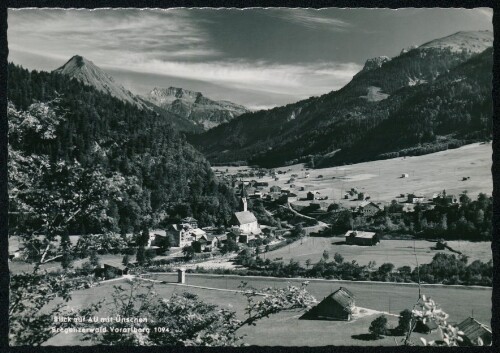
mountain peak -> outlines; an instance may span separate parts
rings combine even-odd
[[[176,114],[199,125],[206,130],[228,121],[248,111],[245,107],[226,101],[215,101],[206,97],[200,92],[189,90],[182,88],[171,86],[167,88],[161,88],[155,87],[149,92],[145,99],[159,107]]]
[[[480,53],[489,47],[493,47],[493,33],[488,30],[482,30],[480,31],[460,31],[448,36],[436,39],[423,44],[417,48],[420,49],[427,49],[431,48],[444,49],[448,49],[454,52],[470,51],[474,53]]]
[[[140,100],[118,83],[108,74],[91,61],[80,55],[73,55],[65,64],[54,71],[55,72],[75,79],[100,91],[111,95],[116,98],[142,108],[146,106]]]
[[[391,60],[389,57],[385,56],[381,56],[377,57],[371,58],[367,60],[366,61],[363,68],[360,72],[365,72],[380,68],[383,64],[390,61]]]

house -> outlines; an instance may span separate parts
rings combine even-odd
[[[401,176],[401,178],[408,178],[409,176],[409,174],[407,173],[403,173]]]
[[[105,263],[94,269],[94,275],[97,277],[102,277],[106,279],[109,279],[128,274],[129,266],[116,263],[111,264]]]
[[[278,186],[274,185],[270,187],[270,192],[273,193],[277,193],[281,192],[281,188]]]
[[[198,221],[192,217],[187,217],[181,220],[182,225],[183,224],[188,224],[193,228],[198,228]]]
[[[282,194],[280,193],[274,192],[266,195],[266,200],[270,201],[274,201],[279,200],[282,196]]]
[[[434,203],[444,205],[457,204],[459,203],[459,199],[454,195],[450,195],[443,192],[444,193],[434,194],[432,200]]]
[[[350,321],[355,310],[355,295],[345,288],[341,287],[339,289],[323,299],[320,303],[315,306],[299,318],[303,320],[325,320],[346,321]]]
[[[306,199],[309,200],[314,200],[315,198],[315,193],[314,193],[310,191],[310,192],[307,193]]]
[[[351,245],[368,245],[370,246],[375,245],[380,242],[379,238],[377,234],[373,232],[368,232],[351,230],[347,232],[346,231],[345,238],[346,244]]]
[[[147,247],[150,247],[156,245],[155,243],[157,242],[159,238],[168,236],[167,235],[167,232],[164,230],[157,229],[159,230],[153,230],[149,232],[149,238],[148,240]]]
[[[314,201],[310,203],[309,206],[311,210],[327,210],[328,206],[328,203],[326,202]]]
[[[406,213],[409,213],[414,212],[415,206],[414,204],[410,203],[405,203],[404,202],[402,211]]]
[[[465,346],[473,346],[478,345],[478,339],[480,338],[485,346],[491,345],[492,341],[492,332],[490,328],[471,317],[469,317],[457,325],[458,330],[464,333],[463,337],[462,335],[463,341],[460,345]]]
[[[420,194],[408,194],[408,202],[414,204],[423,202],[425,199],[424,195]]]
[[[371,217],[375,215],[379,212],[381,211],[381,207],[376,204],[370,201],[364,201],[359,205],[358,210],[359,213],[366,217]]]
[[[197,241],[200,243],[201,247],[201,251],[208,252],[214,251],[218,247],[218,240],[216,235],[212,234],[207,234],[203,236]]]
[[[166,235],[172,236],[173,242],[173,246],[179,247],[190,246],[194,240],[195,241],[199,240],[207,233],[201,229],[192,227],[188,224],[173,224],[168,227],[166,231]]]

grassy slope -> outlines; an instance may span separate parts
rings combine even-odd
[[[288,171],[286,175],[279,175],[280,180],[276,181],[268,176],[258,180],[269,182],[269,186],[276,185],[281,187],[290,188],[286,182],[294,172],[300,176],[294,181],[295,187],[294,192],[298,194],[299,198],[305,197],[308,191],[319,191],[322,196],[329,196],[329,202],[341,202],[347,207],[357,205],[356,201],[349,201],[339,200],[343,192],[353,187],[370,194],[373,201],[380,201],[389,202],[401,193],[422,193],[429,197],[434,193],[446,190],[448,194],[458,194],[466,190],[473,199],[481,192],[491,195],[492,191],[491,159],[492,151],[491,144],[471,144],[459,148],[421,156],[390,159],[329,168],[310,170],[310,178],[304,178],[303,165],[295,165],[276,169]],[[233,173],[249,167],[236,168],[230,167],[228,172]],[[408,173],[410,178],[401,178],[402,173]],[[470,180],[462,181],[463,176],[470,176]],[[226,170],[226,167],[213,167],[213,169]],[[305,186],[305,191],[298,191],[301,186]],[[323,178],[316,178],[321,174]]]

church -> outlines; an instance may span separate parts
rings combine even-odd
[[[256,235],[261,233],[261,230],[257,220],[254,214],[247,209],[247,193],[243,184],[242,184],[241,188],[240,203],[240,211],[234,213],[231,220],[231,224],[234,228],[238,228],[242,234],[251,235]]]

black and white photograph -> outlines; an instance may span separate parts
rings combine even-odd
[[[8,8],[8,76],[7,85],[8,153],[8,196],[9,346],[194,346],[229,347],[420,346],[492,346],[493,226],[492,142],[493,138],[493,9],[489,8],[272,8],[104,8],[98,9]]]

